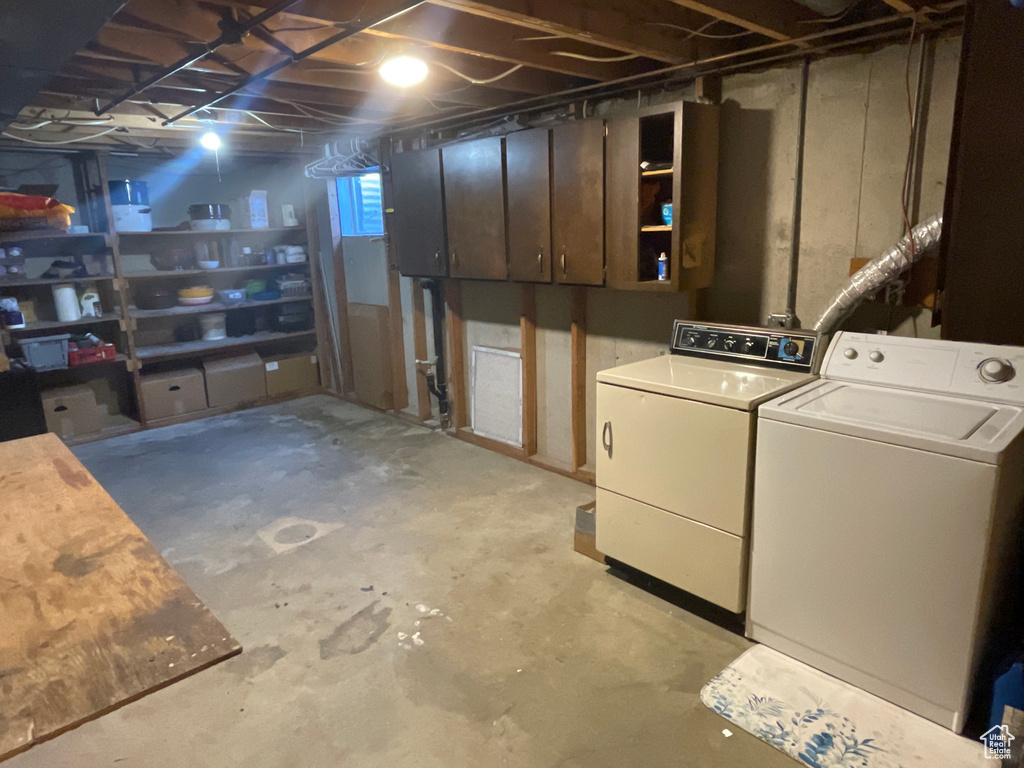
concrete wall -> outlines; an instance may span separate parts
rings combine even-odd
[[[796,312],[807,325],[846,278],[852,257],[873,257],[902,236],[900,196],[909,129],[904,81],[907,48],[892,46],[874,52],[817,61],[810,67],[801,237]],[[762,324],[770,312],[785,310],[791,246],[800,81],[799,65],[728,77],[723,84],[716,274],[714,287],[703,293],[704,320]],[[588,288],[587,387],[588,464],[594,462],[595,376],[599,370],[666,353],[672,320],[693,316],[688,296],[625,292]],[[558,286],[537,286],[537,322],[538,453],[562,465],[571,462],[570,391],[570,289]],[[942,210],[959,54],[959,38],[938,40],[925,138],[920,211],[922,218]],[[519,349],[520,290],[518,285],[462,282],[467,377],[473,344]],[[934,334],[927,312],[915,313],[874,305],[856,316],[858,324],[902,334]],[[401,278],[411,409],[415,407],[410,279]],[[612,114],[628,106],[623,101],[597,105],[599,114]],[[914,51],[910,69],[912,93],[916,85],[918,47]],[[651,103],[688,96],[685,91],[650,98]],[[427,332],[432,343],[428,295]],[[518,384],[509,382],[510,397]]]

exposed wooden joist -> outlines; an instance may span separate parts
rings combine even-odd
[[[761,0],[712,0],[705,2],[698,0],[669,0],[676,4],[780,41],[790,40],[808,34],[808,28],[800,22],[822,18],[808,9],[790,0],[774,0],[768,3]]]
[[[533,36],[512,25],[438,6],[424,5],[386,23],[368,30],[366,34],[422,43],[445,50],[472,54],[505,62],[512,65],[522,65],[600,81],[620,78],[649,69],[640,59],[620,61],[620,52],[564,39],[521,40]],[[592,57],[611,61],[590,61],[576,56]]]
[[[915,13],[928,5],[927,0],[882,0],[888,5],[901,13]]]
[[[435,4],[538,31],[603,46],[671,64],[688,63],[699,56],[708,56],[727,51],[728,46],[721,41],[690,37],[686,30],[694,30],[708,21],[704,17],[685,8],[643,0],[605,0],[600,4],[571,0],[556,2],[538,2],[534,0],[430,0]]]

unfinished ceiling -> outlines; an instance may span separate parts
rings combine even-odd
[[[130,0],[38,93],[3,132],[5,145],[66,142],[138,148],[179,145],[194,141],[194,133],[216,124],[231,130],[233,144],[240,148],[298,150],[322,145],[328,136],[390,132],[416,125],[537,106],[557,93],[586,98],[618,86],[636,88],[670,78],[683,79],[729,67],[747,67],[907,35],[914,21],[918,29],[959,24],[963,2],[927,6],[920,0],[704,0],[432,0],[428,2],[404,0]],[[383,83],[376,70],[382,60],[401,52],[427,60],[431,71],[425,83],[405,91]]]

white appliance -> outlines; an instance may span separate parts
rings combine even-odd
[[[608,556],[739,614],[746,608],[748,541],[757,405],[812,380],[818,358],[817,333],[675,321],[670,354],[597,373],[597,429],[601,442],[597,451],[596,546]]]
[[[962,730],[976,670],[1000,591],[1002,565],[1015,538],[1024,490],[1024,349],[987,345],[844,333],[833,338],[818,381],[763,405],[759,410],[748,636],[958,732]]]

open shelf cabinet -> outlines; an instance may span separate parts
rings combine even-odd
[[[308,204],[306,222],[302,226],[207,231],[177,230],[119,233],[112,230],[113,213],[107,189],[106,156],[88,150],[64,155],[73,166],[76,200],[69,200],[90,232],[75,235],[51,230],[0,232],[0,248],[21,247],[29,277],[0,278],[0,296],[12,296],[32,314],[25,327],[0,331],[1,351],[14,360],[20,355],[20,340],[62,333],[83,334],[91,332],[118,348],[115,359],[62,369],[30,373],[40,391],[105,380],[112,400],[108,411],[102,410],[101,431],[65,440],[71,446],[191,419],[289,399],[282,395],[228,409],[212,408],[172,419],[148,419],[140,385],[144,373],[200,366],[205,360],[251,352],[276,355],[329,350],[323,301],[314,207]],[[136,297],[145,292],[208,284],[215,289],[242,287],[251,280],[269,280],[289,273],[307,279],[311,292],[227,306],[216,300],[205,305],[143,310],[136,306]],[[56,317],[52,287],[68,283],[95,286],[103,307],[103,315],[63,322]],[[217,242],[222,265],[216,270],[190,269],[161,271],[154,268],[147,256]],[[295,264],[234,265],[243,245],[251,246],[255,252],[277,245],[306,245],[307,261]],[[217,340],[203,340],[198,319],[215,312],[245,320],[235,325],[239,335]],[[86,277],[48,278],[38,276],[57,259],[74,261],[92,274]],[[301,328],[277,327],[278,313],[290,308],[313,318]],[[289,395],[305,396],[318,389]]]

